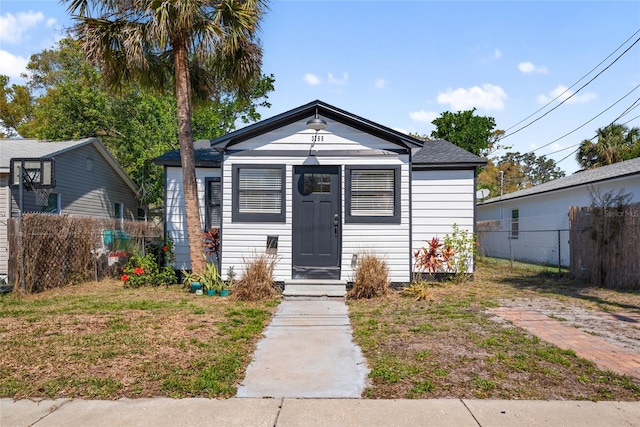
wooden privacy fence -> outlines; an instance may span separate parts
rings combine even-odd
[[[122,260],[133,252],[144,248],[146,244],[163,238],[162,227],[152,223],[60,215],[37,214],[23,214],[22,221],[22,241],[23,253],[20,252],[20,230],[17,219],[11,218],[8,222],[9,256],[9,282],[17,288],[23,285],[26,292],[32,293],[108,276],[118,276]],[[20,273],[24,272],[24,280]]]
[[[591,285],[613,288],[640,289],[640,203],[619,207],[571,207],[569,212],[570,220],[570,263],[571,273],[576,277],[590,281]]]

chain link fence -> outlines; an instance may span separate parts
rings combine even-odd
[[[9,255],[8,266],[8,282],[21,288],[24,292],[31,293],[107,277],[119,277],[122,267],[133,253],[144,255],[145,251],[154,251],[163,238],[162,227],[154,223],[42,214],[24,214],[21,221],[11,218],[8,222]]]
[[[478,252],[479,256],[507,259],[514,261],[553,266],[557,266],[559,273],[564,268],[568,268],[570,264],[569,247],[569,229],[521,230],[514,232],[510,230],[489,230],[478,227],[477,233],[478,239]]]

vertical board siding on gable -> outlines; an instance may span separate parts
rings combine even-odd
[[[412,177],[412,202],[413,206],[412,223],[412,253],[426,244],[424,240],[430,240],[434,237],[441,239],[447,234],[451,233],[453,224],[457,224],[461,229],[473,232],[474,226],[474,170],[427,170],[425,171],[414,171]]]
[[[182,181],[182,169],[179,167],[166,167],[166,197],[165,204],[166,232],[174,240],[176,261],[173,266],[178,269],[185,269],[189,270],[191,268],[188,242],[186,238],[186,215]],[[205,179],[220,177],[220,168],[196,168],[196,174],[199,202],[201,223],[204,224],[205,216]]]
[[[0,174],[0,275],[4,275],[8,274],[8,239],[7,230],[8,226],[7,222],[9,217],[9,201],[10,195],[8,189],[8,174]]]

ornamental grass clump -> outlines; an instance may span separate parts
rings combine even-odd
[[[274,270],[278,260],[275,256],[264,254],[256,255],[251,259],[243,259],[245,266],[241,278],[232,285],[232,295],[237,299],[243,301],[259,301],[269,299],[274,297],[276,293],[274,286]]]
[[[389,280],[389,269],[386,261],[373,254],[364,254],[359,257],[355,272],[355,277],[353,287],[349,292],[348,297],[353,299],[372,298],[383,296],[388,292]]]

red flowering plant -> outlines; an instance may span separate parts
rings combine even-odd
[[[138,287],[148,285],[154,286],[174,284],[178,282],[174,269],[170,264],[173,260],[172,241],[167,241],[160,244],[150,245],[147,246],[147,253],[144,255],[133,254],[122,270],[121,280],[124,282],[124,287]]]

